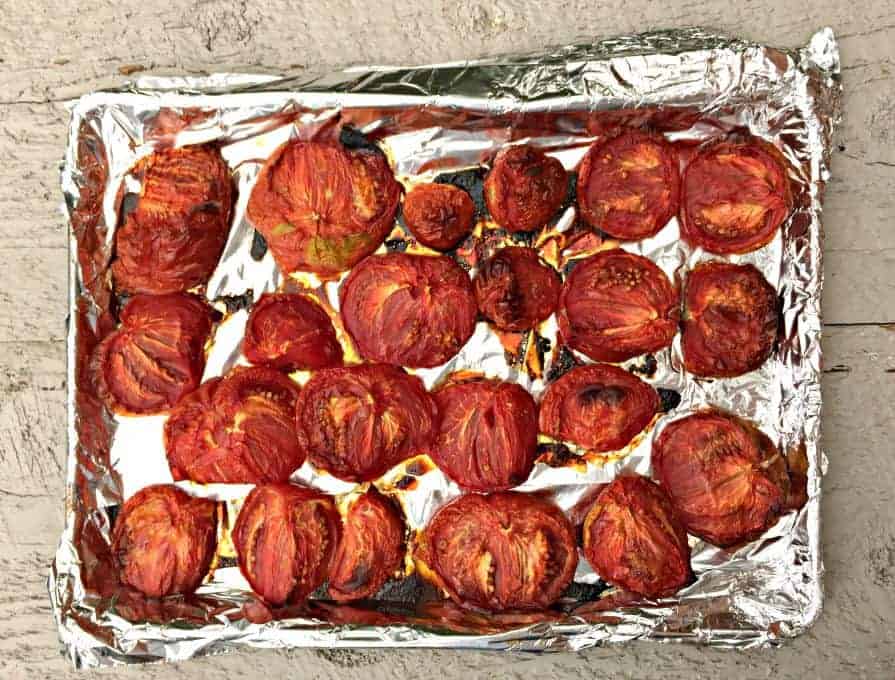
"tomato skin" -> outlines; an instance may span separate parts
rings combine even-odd
[[[105,337],[98,347],[92,361],[97,377],[98,392],[109,410],[124,415],[147,415],[167,412],[182,397],[198,387],[205,365],[205,348],[218,314],[197,297],[182,292],[157,296],[139,295],[131,298],[121,314],[121,326]]]
[[[670,498],[665,490],[654,482],[643,476],[620,476],[602,490],[586,516],[583,527],[583,549],[586,558],[603,579],[612,584],[647,598],[671,596],[691,581],[690,552],[686,532],[675,514]]]
[[[340,289],[340,311],[345,328],[354,341],[360,354],[367,360],[418,368],[429,368],[441,365],[456,355],[471,336],[475,328],[477,311],[471,282],[466,272],[449,257],[417,255],[396,252],[369,257],[352,270]]]
[[[766,142],[753,138],[742,142],[725,141],[711,144],[700,151],[684,170],[682,186],[681,236],[687,242],[716,254],[748,253],[762,247],[771,241],[793,208],[793,199],[784,157],[776,148]]]
[[[302,270],[325,276],[333,276],[351,267],[378,248],[393,227],[402,189],[383,154],[367,149],[350,149],[338,143],[294,140],[285,143],[268,159],[261,171],[248,202],[247,217],[264,237],[279,267],[286,273]]]
[[[511,610],[536,610],[548,607],[557,600],[573,578],[578,559],[574,530],[565,516],[554,504],[537,496],[512,492],[501,492],[483,496],[475,494],[462,496],[440,508],[420,537],[417,556],[431,571],[431,575],[456,603],[465,607],[496,612]]]
[[[112,534],[112,553],[119,570],[120,581],[152,598],[161,598],[171,595],[192,593],[200,584],[209,570],[215,549],[217,529],[217,504],[211,500],[192,497],[173,485],[162,484],[145,487],[126,501],[116,519]]]
[[[408,374],[398,367],[385,364],[367,364],[319,370],[304,387],[295,410],[298,436],[303,450],[307,451],[311,463],[346,481],[370,481],[379,477],[396,464],[418,453],[426,451],[434,437],[438,422],[437,406],[419,378]]]
[[[446,251],[452,249],[472,231],[475,219],[475,206],[473,200],[466,191],[450,184],[433,183],[416,186],[405,197],[403,208],[403,216],[408,228],[420,243],[435,250]]]
[[[306,455],[295,432],[294,411],[299,392],[299,386],[282,373],[264,367],[236,367],[224,377],[207,380],[199,389],[183,398],[172,411],[164,429],[165,448],[170,468],[175,480],[187,479],[200,483],[227,483],[260,484],[286,481],[304,462]]]
[[[647,258],[618,249],[600,252],[580,262],[565,280],[560,298],[557,319],[562,341],[596,361],[619,362],[644,354],[658,351],[670,345],[677,331],[679,312],[678,292],[661,269]]]
[[[714,261],[699,265],[690,272],[685,283],[685,309],[682,340],[683,356],[686,370],[695,375],[705,377],[734,377],[758,369],[772,354],[777,334],[779,320],[777,292],[753,265],[738,265]]]
[[[688,532],[720,547],[727,547],[757,538],[777,519],[789,492],[789,480],[785,462],[769,438],[748,421],[714,409],[709,409],[682,418],[667,425],[653,445],[652,458],[654,476],[668,492],[676,512]]]
[[[524,482],[532,471],[537,452],[538,417],[537,406],[529,393],[519,385],[495,380],[480,379],[444,385],[434,393],[441,421],[438,437],[431,455],[436,464],[463,489],[484,492],[510,489]]]
[[[675,148],[661,136],[635,130],[629,130],[601,139],[593,144],[582,161],[579,169],[576,194],[581,215],[590,226],[620,240],[631,241],[647,238],[658,233],[679,210],[680,188],[679,160]]]
[[[541,260],[534,249],[522,247],[506,247],[499,250],[481,265],[473,283],[478,307],[481,313],[499,329],[510,331],[523,331],[531,328],[546,319],[555,311],[561,287],[561,279],[556,271]]]
[[[339,515],[331,498],[313,490],[288,484],[268,484],[254,488],[246,498],[233,529],[233,539],[240,569],[254,591],[271,605],[296,604],[304,602],[312,592],[322,585],[328,575],[341,534]]]
[[[340,365],[343,359],[343,352],[331,320],[321,306],[306,296],[299,294],[276,293],[263,295],[252,308],[247,321],[243,345],[243,353],[250,362],[289,372],[300,370],[313,370]]]
[[[329,578],[329,594],[336,601],[352,601],[369,597],[377,592],[389,578],[401,568],[405,551],[405,526],[403,518],[394,503],[373,488],[352,502],[344,518],[341,539],[335,554]]]
[[[216,267],[227,239],[234,198],[234,192],[228,167],[217,149],[206,146],[192,146],[158,151],[141,160],[132,168],[131,174],[143,180],[135,208],[121,218],[115,234],[115,258],[111,266],[116,290],[120,292],[161,294],[185,291],[206,282]],[[123,206],[129,205],[129,197],[124,195]]]
[[[566,171],[558,160],[548,156],[536,147],[528,145],[512,145],[498,153],[484,183],[485,201],[493,219],[498,225],[510,232],[522,232],[535,230],[545,225],[565,201],[568,189]]]
[[[574,367],[548,386],[540,405],[540,431],[558,440],[568,441],[596,452],[620,450],[648,426],[659,409],[660,400],[656,390],[636,376],[618,367],[602,364]]]

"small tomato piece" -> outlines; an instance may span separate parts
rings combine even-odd
[[[545,154],[538,148],[528,145],[512,145],[498,153],[484,183],[485,202],[494,221],[509,232],[533,231],[546,224],[562,205],[567,195],[567,174],[560,161]]]
[[[449,250],[455,246],[470,233],[474,225],[475,206],[472,199],[466,191],[450,184],[435,183],[420,185],[412,189],[404,199],[403,216],[408,228],[420,243],[434,249],[444,251]]]

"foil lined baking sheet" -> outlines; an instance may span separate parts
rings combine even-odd
[[[822,603],[819,498],[825,460],[820,447],[820,377],[821,205],[840,102],[838,49],[831,30],[818,31],[803,50],[786,51],[692,29],[624,37],[536,54],[416,68],[359,68],[321,77],[230,74],[176,78],[142,77],[121,90],[91,93],[71,104],[71,124],[61,180],[71,229],[69,368],[69,452],[66,525],[48,583],[63,646],[76,667],[182,659],[242,647],[457,647],[543,651],[571,650],[640,638],[742,648],[771,645],[802,632],[818,617]],[[161,146],[216,142],[230,168],[239,192],[227,245],[204,295],[225,314],[209,353],[205,379],[245,362],[239,348],[248,308],[265,290],[308,289],[337,316],[339,281],[323,282],[302,273],[285,279],[244,215],[249,193],[264,160],[283,142],[334,125],[350,125],[380,145],[406,189],[450,173],[474,172],[508,141],[529,141],[559,159],[571,174],[605,121],[643,120],[674,141],[694,145],[742,129],[773,142],[789,161],[796,208],[772,243],[752,253],[725,259],[755,264],[777,289],[783,305],[783,326],[775,354],[760,370],[730,380],[697,380],[683,372],[679,336],[670,349],[625,363],[651,384],[680,396],[680,404],[654,421],[627,449],[607,455],[557,455],[548,445],[522,491],[544,491],[569,513],[595,488],[624,470],[649,475],[651,443],[666,423],[710,403],[753,420],[785,452],[803,446],[809,460],[809,502],[802,510],[785,514],[761,539],[735,550],[723,550],[691,537],[694,584],[659,602],[634,601],[609,588],[582,558],[574,581],[555,612],[541,615],[479,615],[456,609],[415,574],[388,583],[369,605],[336,605],[322,598],[294,611],[261,612],[237,566],[224,528],[213,573],[189,602],[133,602],[104,587],[109,534],[119,505],[144,485],[171,481],[162,443],[163,417],[108,416],[82,374],[103,317],[117,304],[108,284],[119,189],[135,161]],[[517,381],[539,398],[552,372],[569,359],[558,348],[553,317],[532,333],[501,336],[482,321],[465,347],[443,367],[416,371],[430,388],[456,369]],[[460,492],[425,456],[402,463],[375,483],[402,504],[411,531],[423,527],[439,507]],[[619,244],[576,231],[572,202],[531,244],[562,273],[576,258]],[[699,261],[717,258],[681,242],[675,217],[657,236],[621,246],[651,258],[675,281]],[[473,272],[480,258],[513,239],[482,224],[452,255]],[[180,484],[187,492],[219,499],[231,525],[249,486]],[[305,464],[292,479],[340,496],[357,489]],[[419,249],[399,222],[381,249]]]

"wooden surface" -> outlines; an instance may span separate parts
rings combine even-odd
[[[655,3],[648,0],[485,1],[387,0],[244,1],[100,0],[82,3],[44,0],[0,0],[0,257],[4,284],[0,293],[0,590],[0,678],[74,678],[59,653],[45,589],[47,567],[61,529],[65,430],[64,340],[66,305],[66,229],[59,210],[58,169],[66,134],[65,99],[123,79],[119,72],[141,67],[159,72],[340,66],[352,63],[416,63],[479,56],[637,30],[698,24],[783,46],[801,46],[815,29],[830,24],[841,40],[846,109],[826,204],[824,443],[830,462],[823,502],[827,600],[817,627],[780,650],[750,653],[646,644],[545,657],[419,651],[409,652],[263,651],[134,670],[112,670],[96,674],[106,678],[363,677],[616,677],[686,678],[893,677],[895,673],[895,449],[892,433],[895,393],[895,20],[894,0],[792,0],[785,2],[706,0]]]

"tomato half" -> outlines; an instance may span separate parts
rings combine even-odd
[[[209,570],[215,549],[217,529],[216,503],[210,500],[192,497],[172,485],[154,485],[142,489],[126,501],[116,519],[112,534],[112,553],[118,566],[121,582],[132,587],[150,597],[159,598],[170,595],[191,593],[198,587]]]
[[[412,189],[405,198],[403,208],[403,216],[408,228],[420,243],[431,248],[444,251],[449,250],[455,246],[470,233],[474,225],[475,206],[471,197],[466,191],[450,184],[435,183],[420,185]]]
[[[557,318],[562,340],[571,347],[597,361],[620,362],[639,355],[660,350],[671,344],[677,330],[679,301],[677,292],[663,271],[647,258],[618,249],[600,252],[580,262],[566,279],[561,293]]]

